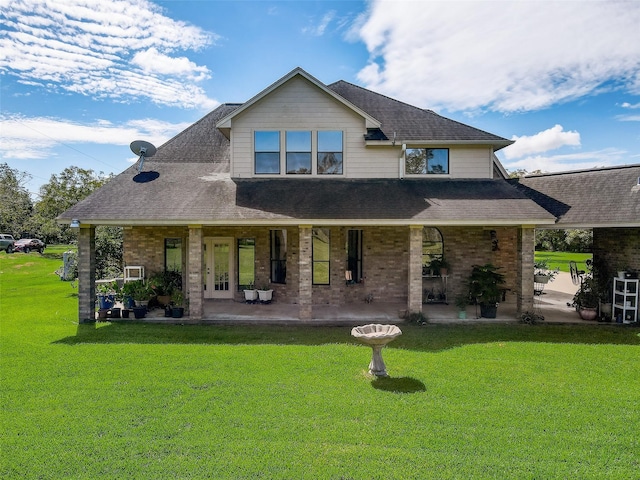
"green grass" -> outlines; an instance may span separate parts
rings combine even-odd
[[[575,261],[579,270],[586,270],[585,261],[592,259],[592,253],[586,253],[556,252],[548,251],[535,251],[535,261],[546,260],[551,270],[558,268],[561,272],[569,272],[569,261]]]
[[[253,478],[314,479],[501,478],[637,478],[639,469],[640,329],[613,325],[454,325],[402,326],[403,334],[383,351],[390,379],[373,379],[366,372],[371,350],[353,341],[347,327],[168,326],[131,323],[76,325],[77,291],[52,273],[61,263],[52,247],[45,256],[0,253],[0,478]]]

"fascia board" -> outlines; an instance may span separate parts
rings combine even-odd
[[[512,144],[512,141],[506,142],[495,141],[463,140],[414,140],[400,139],[396,138],[396,140],[365,140],[365,145],[374,147],[377,146],[392,146],[405,144],[418,147],[423,146],[425,147],[437,145],[441,146],[458,145],[465,145],[490,146],[494,147],[494,151],[498,150]]]

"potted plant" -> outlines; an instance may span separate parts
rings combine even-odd
[[[136,286],[136,282],[127,282],[123,284],[122,290],[122,297],[123,307],[128,310],[133,308],[135,304],[134,298],[134,294]]]
[[[271,302],[272,298],[273,290],[269,288],[269,286],[264,284],[263,288],[259,289],[258,288],[258,292],[259,300],[264,303],[268,303]]]
[[[131,287],[135,304],[133,308],[135,318],[142,318],[146,315],[149,299],[153,296],[153,292],[149,286],[142,280],[136,280],[128,283],[133,284]]]
[[[431,261],[429,265],[430,270],[432,271],[434,276],[447,276],[448,274],[449,264],[445,258],[441,257],[442,258],[436,258]]]
[[[258,298],[258,292],[254,287],[253,283],[248,284],[248,288],[244,289],[245,302],[249,303],[254,303]]]
[[[574,296],[574,301],[577,310],[581,318],[585,320],[594,320],[597,316],[598,305],[600,300],[595,283],[592,276],[589,273],[583,280],[579,289]]]
[[[542,259],[534,262],[534,283],[546,284],[554,280],[558,274],[559,270],[558,268],[551,270],[546,259]]]
[[[469,302],[468,297],[462,294],[460,294],[455,297],[454,301],[455,305],[458,309],[458,318],[461,319],[466,319],[466,308]]]
[[[182,291],[177,289],[173,291],[171,296],[172,312],[172,318],[182,318],[184,314],[184,308],[185,300],[184,295]]]
[[[178,271],[166,270],[162,272],[157,272],[151,275],[148,280],[148,285],[157,297],[157,300],[161,307],[165,307],[169,305],[173,291],[177,289],[181,289],[182,277]]]
[[[468,280],[470,295],[480,306],[481,316],[485,318],[496,318],[497,314],[497,307],[502,295],[502,286],[505,282],[503,274],[498,271],[501,268],[488,263],[484,265],[474,265],[470,276]]]
[[[96,286],[96,296],[98,300],[100,310],[106,310],[110,309],[114,306],[117,294],[119,289],[117,284],[114,280],[114,282],[105,283],[101,283]]]

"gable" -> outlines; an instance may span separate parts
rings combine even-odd
[[[378,121],[367,113],[326,87],[326,86],[303,70],[298,67],[274,83],[246,102],[237,110],[219,121],[217,125],[225,134],[232,127],[233,119],[247,110],[253,108],[255,104],[260,102],[293,80],[305,80],[310,87],[315,87],[319,92],[323,92],[327,97],[331,97],[337,102],[342,104],[364,119],[367,128],[378,128],[380,125]]]

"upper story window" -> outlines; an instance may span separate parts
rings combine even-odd
[[[287,174],[312,174],[311,158],[312,160],[311,131],[286,131],[286,170]]]
[[[449,174],[449,149],[445,148],[407,148],[405,155],[405,174]]]
[[[280,174],[280,131],[256,131],[254,135],[255,161],[255,174]]]
[[[344,131],[334,130],[261,130],[254,132],[254,174],[261,175],[342,175],[344,171]]]
[[[317,170],[318,174],[343,174],[343,131],[317,131]]]

